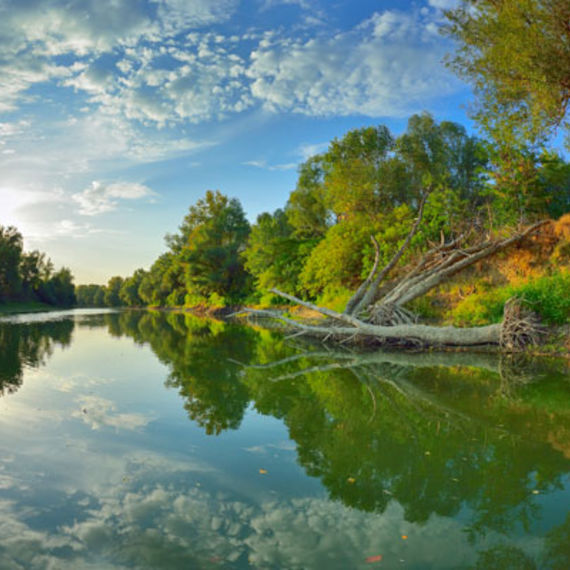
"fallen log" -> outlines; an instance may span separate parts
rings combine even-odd
[[[414,315],[401,305],[426,293],[459,271],[516,243],[535,232],[549,222],[541,221],[516,234],[503,239],[490,240],[460,249],[462,237],[447,243],[442,239],[442,243],[425,254],[418,264],[389,290],[379,302],[367,308],[369,313],[361,318],[363,303],[375,296],[380,282],[394,266],[418,229],[426,196],[420,206],[419,214],[404,243],[383,270],[378,273],[378,248],[375,239],[376,257],[372,272],[348,303],[343,313],[319,306],[276,289],[270,289],[274,294],[317,312],[331,321],[315,324],[307,324],[272,311],[249,309],[243,311],[252,315],[277,319],[296,330],[298,334],[305,334],[325,340],[332,339],[341,342],[362,342],[423,347],[499,345],[504,351],[520,351],[530,344],[537,344],[543,330],[537,319],[522,308],[520,300],[506,303],[504,323],[470,328],[460,328],[452,326],[434,326],[418,324]]]
[[[368,342],[379,344],[390,344],[420,346],[471,346],[499,344],[501,325],[497,324],[470,328],[461,328],[450,326],[439,327],[435,326],[416,324],[389,326],[371,324],[358,320],[358,326],[340,326],[324,323],[320,325],[309,325],[271,311],[252,309],[244,309],[245,312],[255,316],[277,319],[307,335],[327,340],[332,339],[339,341]],[[319,311],[324,315],[331,316],[331,311]],[[337,318],[342,321],[341,314],[337,313],[331,318]],[[303,306],[312,305],[299,300]]]

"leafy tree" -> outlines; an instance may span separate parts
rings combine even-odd
[[[144,303],[151,305],[163,306],[164,305],[183,305],[186,293],[186,289],[184,281],[184,267],[181,263],[180,256],[172,252],[166,252],[157,258],[149,270],[142,278],[138,290],[138,294]]]
[[[105,293],[104,294],[104,305],[111,307],[115,307],[122,306],[124,303],[120,297],[120,293],[123,283],[123,278],[119,276],[114,276],[108,281]]]
[[[473,84],[478,101],[476,118],[496,142],[501,140],[512,146],[515,140],[537,142],[552,134],[555,128],[566,123],[570,93],[570,6],[567,0],[520,0],[516,1],[492,0],[461,0],[457,8],[446,12],[448,23],[445,32],[458,43],[458,50],[449,59],[450,66]]]
[[[323,237],[332,222],[332,214],[326,200],[325,190],[323,186],[325,174],[325,159],[323,155],[317,155],[310,158],[299,167],[299,174],[296,188],[290,195],[285,209],[289,223],[293,229],[296,237],[300,239],[318,239]]]
[[[371,234],[380,242],[383,262],[399,247],[407,234],[423,194],[431,192],[424,214],[423,235],[415,238],[415,244],[421,246],[428,239],[439,238],[441,232],[448,234],[465,229],[467,209],[475,213],[483,207],[486,178],[483,173],[489,161],[482,141],[468,135],[462,126],[451,122],[437,123],[431,115],[424,113],[410,118],[406,132],[395,139],[384,126],[357,129],[349,132],[341,139],[332,142],[327,152],[318,157],[319,175],[311,178],[311,195],[320,196],[324,210],[337,219],[313,245],[300,276],[302,286],[316,296],[328,286],[334,290],[354,286],[371,267],[374,253],[370,240]],[[299,195],[299,186],[292,195]],[[297,217],[303,211],[297,208]]]
[[[147,272],[143,269],[137,269],[132,276],[124,280],[124,281],[119,292],[119,296],[124,305],[137,307],[143,305],[144,303],[139,293],[140,284],[147,274]]]
[[[74,305],[76,301],[75,290],[73,283],[73,276],[68,268],[63,268],[50,275],[48,279],[42,280],[36,293],[38,300],[51,305],[58,305],[68,307]]]
[[[104,286],[97,286],[97,288],[94,293],[93,298],[93,305],[96,307],[101,307],[105,306],[105,301],[106,287]]]
[[[27,296],[32,295],[38,297],[41,293],[42,286],[48,282],[53,272],[53,264],[50,259],[43,253],[35,250],[31,252],[22,254],[20,265],[20,273],[24,292]]]
[[[539,204],[547,211],[545,212],[551,219],[556,219],[570,211],[570,164],[563,159],[559,154],[545,151],[540,158],[541,166],[537,172],[538,184],[542,190],[542,200]]]
[[[247,247],[244,253],[245,267],[255,278],[257,289],[264,290],[276,287],[290,293],[296,293],[299,289],[298,276],[303,263],[304,241],[297,239],[294,235],[294,230],[290,224],[287,216],[283,210],[276,210],[273,214],[265,213],[258,216],[256,223],[252,228]]]
[[[178,235],[169,238],[173,254],[184,264],[186,287],[189,294],[198,294],[208,298],[213,293],[230,300],[237,300],[247,294],[250,288],[250,278],[243,265],[242,254],[246,245],[250,227],[238,199],[230,199],[219,192],[207,191],[206,196],[191,207],[182,224]]]
[[[0,225],[0,301],[10,299],[20,292],[21,280],[19,269],[23,247],[23,241],[21,233],[15,227],[11,226],[5,227]]]
[[[78,305],[84,307],[95,307],[104,306],[105,287],[97,284],[89,284],[87,285],[80,285],[76,287],[76,296]]]

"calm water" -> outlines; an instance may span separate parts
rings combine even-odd
[[[81,311],[0,320],[0,569],[121,569],[126,568],[395,569],[570,569],[570,380],[564,364],[500,360],[496,355],[355,353],[282,338],[278,333],[203,320],[184,315],[129,312],[104,314]]]

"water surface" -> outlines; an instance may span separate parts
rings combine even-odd
[[[2,319],[0,327],[0,569],[151,569],[172,568],[349,569],[354,568],[567,569],[570,565],[570,386],[567,365],[470,354],[359,353],[286,339],[277,332],[204,320],[181,314],[76,311]]]

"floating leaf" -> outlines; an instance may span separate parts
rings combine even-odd
[[[376,555],[374,556],[370,556],[366,558],[365,562],[368,563],[380,562],[382,560],[383,556],[381,555]]]
[[[356,479],[352,477],[349,477],[347,480],[348,483],[353,484],[355,483]]]
[[[268,472],[268,471],[262,468],[260,468],[259,471],[260,474],[267,474]]]
[[[408,539],[408,535],[403,535],[400,537],[404,540],[407,540]]]

